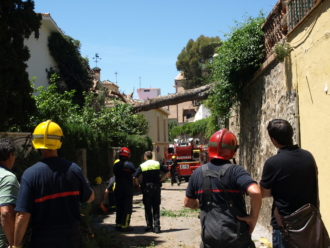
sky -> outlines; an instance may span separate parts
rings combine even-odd
[[[212,0],[95,0],[91,1],[83,0],[35,0],[35,12],[42,13],[49,13],[62,31],[73,38],[81,42],[81,56],[89,58],[90,68],[96,67],[95,57],[97,53],[100,59],[96,65],[101,69],[101,81],[106,80],[117,83],[120,92],[127,94],[134,92],[133,98],[137,98],[136,89],[141,88],[160,88],[162,96],[175,93],[174,79],[179,73],[176,68],[177,57],[190,39],[196,40],[200,35],[211,37],[219,36],[222,40],[226,40],[223,34],[230,33],[230,27],[235,26],[235,21],[241,21],[246,16],[257,17],[262,9],[267,17],[278,0],[238,0],[234,1]]]

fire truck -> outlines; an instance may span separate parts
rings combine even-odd
[[[178,165],[177,170],[179,177],[184,178],[187,183],[190,177],[195,169],[199,167],[207,161],[207,154],[203,148],[203,147],[199,145],[199,139],[188,138],[185,142],[185,140],[174,139],[174,144],[170,144],[165,152],[164,157],[164,165],[168,165],[172,163],[172,157],[175,156]]]

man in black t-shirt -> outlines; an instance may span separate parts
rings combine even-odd
[[[272,217],[271,224],[273,227],[273,248],[289,248],[289,246],[282,237],[274,215],[274,209],[277,207],[279,214],[283,217],[292,213],[304,205],[310,203],[316,206],[317,200],[317,183],[316,179],[317,169],[315,161],[311,153],[298,147],[297,145],[293,145],[293,131],[292,126],[285,120],[279,119],[275,119],[269,122],[267,129],[271,140],[275,147],[279,149],[277,154],[266,161],[263,169],[262,178],[260,182],[262,194],[263,197],[273,197],[274,201],[272,211]]]
[[[208,151],[211,162],[196,169],[189,180],[189,184],[186,190],[186,196],[184,202],[184,206],[194,209],[200,208],[201,235],[202,241],[200,247],[209,248],[216,248],[220,247],[233,248],[251,248],[255,246],[251,239],[251,235],[257,222],[258,216],[262,201],[261,192],[257,182],[253,180],[246,170],[240,166],[229,162],[234,156],[238,147],[236,138],[234,134],[226,129],[222,129],[211,136]],[[206,173],[204,167],[211,171],[220,172],[228,168],[221,178],[222,188],[218,177],[214,177],[210,176],[209,187],[207,185]],[[249,215],[247,214],[244,197],[244,193],[250,196],[251,202],[251,210]],[[230,199],[227,198],[223,188],[225,189]],[[208,201],[208,191],[210,197]]]

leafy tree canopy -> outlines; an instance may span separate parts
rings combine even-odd
[[[3,131],[15,130],[17,128],[24,130],[29,122],[30,116],[36,112],[35,101],[31,98],[33,90],[30,84],[26,70],[27,66],[25,62],[29,59],[30,55],[28,48],[24,44],[24,38],[29,37],[32,32],[39,29],[41,22],[41,15],[34,13],[34,1],[30,0],[25,1],[19,0],[0,0],[0,7],[0,89],[1,87],[0,96],[0,116],[4,117],[0,123],[0,130]]]
[[[232,28],[232,32],[226,35],[227,38],[221,47],[216,48],[217,57],[215,57],[209,67],[211,71],[210,75],[209,82],[217,82],[216,86],[213,90],[207,101],[207,106],[211,111],[212,114],[221,118],[228,117],[231,109],[235,104],[240,102],[243,96],[242,94],[242,90],[251,79],[256,71],[262,63],[264,58],[264,34],[261,28],[261,26],[265,20],[262,13],[256,18],[248,17],[242,22],[236,22],[236,26]]]
[[[206,37],[202,35],[195,41],[192,39],[190,39],[187,44],[182,50],[180,54],[178,55],[176,64],[177,70],[182,71],[185,78],[183,82],[183,87],[186,89],[192,89],[207,84],[206,78],[210,72],[209,68],[207,66],[212,60],[216,48],[221,46],[222,43],[219,37]]]
[[[85,103],[83,107],[81,108],[76,104],[73,101],[75,91],[67,91],[62,94],[58,93],[55,84],[51,84],[46,91],[41,86],[37,90],[38,94],[35,98],[38,110],[38,115],[34,117],[34,123],[38,123],[50,119],[56,122],[60,125],[74,124],[91,127],[96,132],[101,132],[113,137],[117,136],[121,133],[125,133],[128,135],[147,135],[149,128],[148,124],[143,115],[139,114],[134,115],[131,111],[131,106],[127,104],[114,103],[114,107],[108,108],[103,105],[98,103],[98,101],[93,94],[84,94]],[[95,111],[95,105],[98,105],[98,111]]]
[[[52,68],[48,71],[51,83],[57,83],[57,89],[62,93],[68,91],[75,90],[73,100],[82,107],[84,99],[83,92],[88,92],[92,85],[92,77],[90,68],[88,64],[88,59],[81,56],[80,49],[81,45],[79,40],[76,40],[69,36],[58,33],[52,33],[49,38],[49,47],[50,53],[57,63],[59,68]],[[53,77],[55,71],[57,76],[58,77]]]

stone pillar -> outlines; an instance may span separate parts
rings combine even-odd
[[[85,148],[81,148],[76,150],[76,156],[77,164],[81,167],[84,177],[87,178],[87,165],[86,154],[86,150]]]

